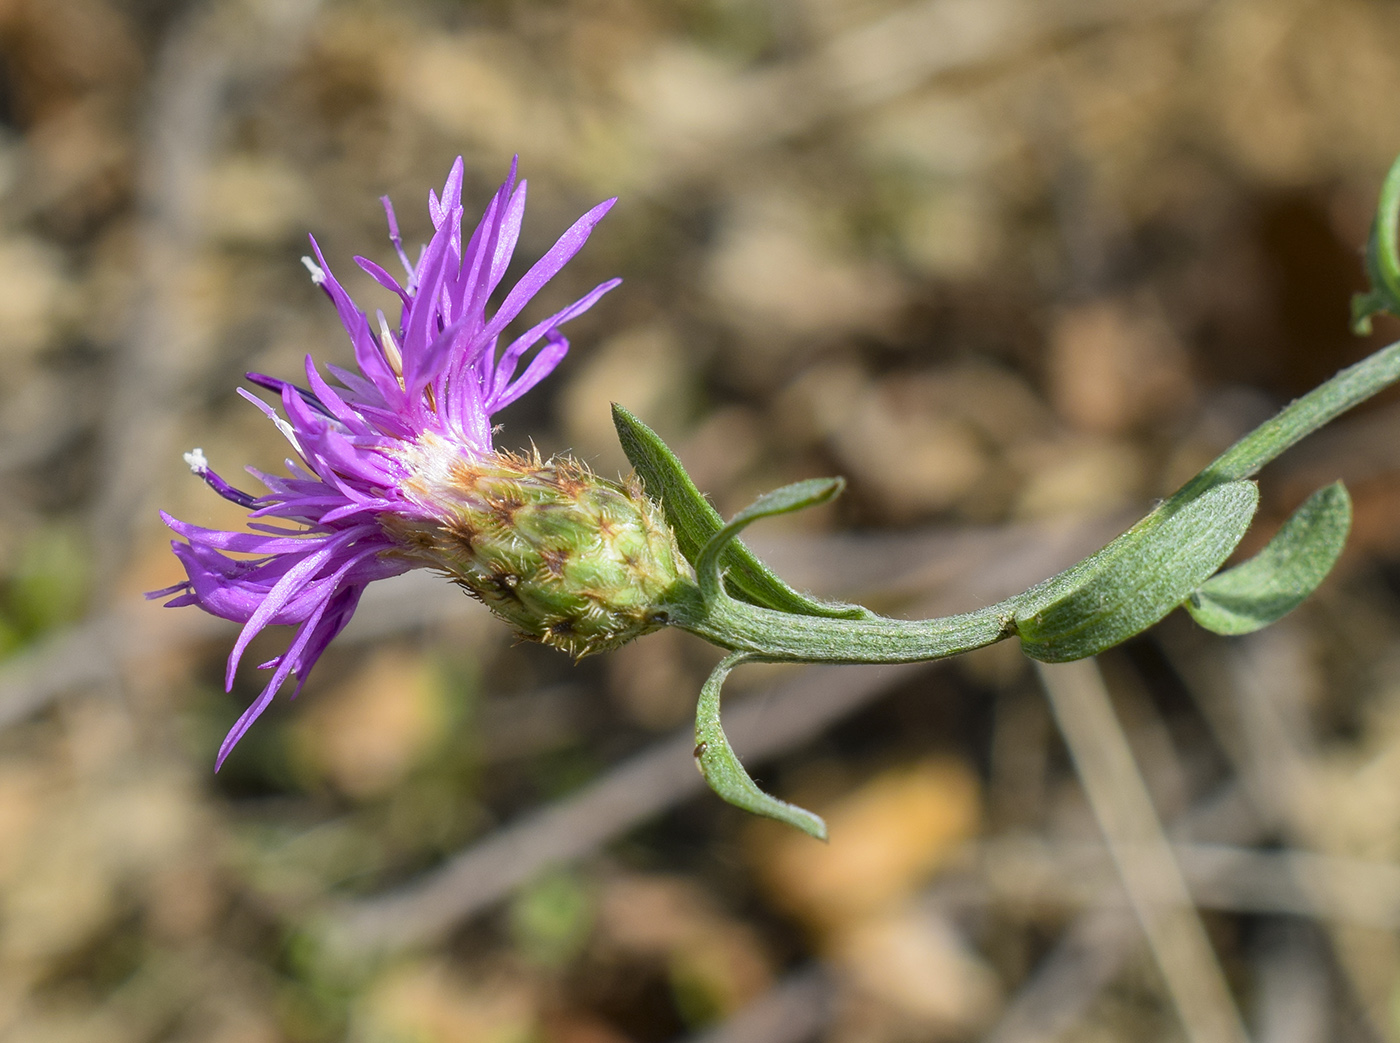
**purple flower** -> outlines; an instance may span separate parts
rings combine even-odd
[[[353,346],[356,368],[325,367],[339,387],[331,386],[308,355],[304,364],[308,388],[252,372],[249,381],[280,396],[281,412],[240,388],[280,429],[295,450],[284,477],[247,469],[269,490],[260,496],[238,490],[210,469],[200,449],[185,458],[218,494],[249,509],[248,532],[204,529],[161,513],[167,525],[185,540],[171,543],[189,579],[147,597],[171,597],[165,607],[195,606],[244,625],[227,662],[226,685],[231,688],[237,666],[250,640],[270,623],[297,626],[288,650],[260,666],[273,671],[267,685],[230,730],[219,750],[216,768],[294,672],[298,693],[314,663],[350,619],[367,584],[422,565],[387,534],[383,520],[432,521],[432,511],[410,482],[414,470],[475,463],[493,455],[491,416],[529,391],[556,367],[569,348],[557,327],[585,311],[621,280],[610,280],[499,348],[501,334],[536,293],[576,254],[615,199],[600,203],[578,220],[506,295],[493,315],[487,315],[487,301],[503,279],[518,238],[526,199],[526,182],[516,183],[516,162],[464,246],[460,205],[464,161],[458,157],[439,196],[429,191],[429,209],[436,231],[414,266],[404,254],[392,205],[384,198],[391,239],[407,274],[402,284],[372,260],[354,258],[362,269],[401,298],[401,317],[395,330],[380,311],[374,326],[334,278],[313,237],[314,260],[304,259],[313,279],[333,301]]]

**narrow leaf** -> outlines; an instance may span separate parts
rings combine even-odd
[[[707,598],[720,584],[720,563],[725,551],[732,545],[741,531],[756,520],[791,512],[824,503],[834,498],[844,489],[845,481],[840,477],[803,480],[764,494],[752,504],[740,512],[708,540],[694,561],[694,565],[701,588]]]
[[[722,517],[698,490],[676,457],[658,435],[620,405],[613,404],[613,417],[623,450],[644,483],[648,495],[659,500],[684,556],[694,564],[705,546],[723,527]],[[741,541],[732,540],[719,558],[727,587],[734,596],[759,606],[789,613],[819,617],[856,619],[873,618],[873,613],[860,606],[822,601],[795,591],[766,567]]]
[[[766,794],[755,784],[731,748],[720,721],[720,695],[723,682],[734,667],[753,657],[749,653],[737,652],[729,655],[718,664],[703,687],[697,708],[695,757],[701,772],[710,788],[725,801],[744,810],[789,824],[821,840],[827,840],[826,823],[814,813]]]
[[[1400,243],[1396,240],[1400,232],[1400,157],[1396,158],[1383,183],[1366,250],[1365,266],[1371,286],[1368,292],[1355,294],[1352,300],[1353,331],[1361,335],[1369,335],[1372,329],[1371,316],[1384,312],[1400,316]]]
[[[1026,654],[1041,661],[1062,662],[1094,655],[1125,640],[1153,625],[1186,599],[1224,562],[1246,531],[1258,504],[1258,490],[1251,481],[1235,481],[1214,485],[1188,501],[1173,498],[1092,557],[1017,597],[1016,626]]]
[[[1218,634],[1235,635],[1250,633],[1274,622],[1300,604],[1327,576],[1340,556],[1351,525],[1351,498],[1340,481],[1317,491],[1291,516],[1265,548],[1249,560],[1210,578],[1184,603],[1188,611],[1200,625]]]

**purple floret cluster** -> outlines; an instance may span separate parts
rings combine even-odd
[[[209,468],[200,450],[186,456],[192,467],[218,494],[249,509],[248,531],[220,531],[193,525],[161,513],[167,525],[187,542],[171,541],[188,579],[147,597],[171,597],[165,607],[194,606],[244,625],[227,662],[226,685],[231,688],[239,661],[252,638],[269,624],[297,627],[287,651],[260,665],[273,675],[222,741],[218,766],[293,673],[299,692],[315,662],[351,618],[367,584],[418,566],[387,534],[382,518],[433,520],[433,507],[414,495],[413,470],[429,458],[435,466],[451,465],[450,457],[475,461],[493,453],[491,416],[533,388],[559,364],[569,346],[557,327],[587,310],[620,280],[611,280],[499,347],[503,332],[538,291],[578,252],[614,200],[604,201],[582,216],[512,288],[489,318],[487,301],[502,282],[519,236],[526,198],[526,181],[516,182],[515,162],[465,246],[462,237],[463,160],[457,158],[440,195],[429,191],[429,210],[436,231],[414,265],[403,251],[394,211],[385,197],[391,239],[406,272],[403,283],[370,259],[354,258],[363,270],[401,299],[401,317],[393,329],[381,311],[374,326],[332,274],[313,237],[315,260],[305,259],[313,279],[333,301],[353,346],[356,369],[325,366],[335,388],[306,356],[306,387],[251,372],[248,380],[280,397],[280,410],[239,389],[277,425],[295,450],[285,477],[248,469],[269,491],[257,496],[235,488]]]

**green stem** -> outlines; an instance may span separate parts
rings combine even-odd
[[[1350,367],[1343,369],[1326,382],[1292,403],[1275,416],[1238,441],[1179,490],[1171,499],[1190,499],[1208,486],[1249,477],[1303,438],[1400,379],[1400,341],[1378,351]]]
[[[903,620],[879,616],[859,619],[801,616],[759,607],[718,592],[705,599],[698,589],[688,586],[676,592],[667,607],[673,623],[721,647],[774,660],[843,663],[897,663],[940,659],[989,645],[1015,633],[1013,600],[968,613],[924,620]]]
[[[901,620],[878,616],[854,619],[810,616],[772,610],[730,598],[719,583],[707,584],[706,592],[688,584],[674,592],[667,607],[673,623],[722,647],[773,660],[846,663],[891,663],[936,660],[980,648],[1016,634],[1018,618],[1042,610],[1048,595],[1098,567],[1113,544],[1062,573],[994,606],[962,614],[923,620]],[[1400,345],[1399,341],[1346,368],[1237,442],[1129,531],[1147,531],[1155,521],[1168,517],[1216,487],[1247,478],[1300,440],[1400,378]]]

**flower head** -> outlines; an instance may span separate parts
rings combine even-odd
[[[403,252],[394,211],[385,197],[390,236],[406,273],[401,282],[376,263],[357,256],[359,266],[401,300],[401,316],[393,327],[380,311],[373,325],[332,274],[314,238],[307,268],[335,305],[353,347],[356,368],[325,367],[335,387],[306,356],[306,388],[263,374],[247,374],[252,383],[280,397],[280,410],[239,389],[278,426],[294,450],[284,477],[248,469],[268,490],[259,496],[237,489],[211,470],[200,449],[186,455],[192,469],[220,495],[250,510],[248,531],[217,531],[161,516],[181,538],[171,544],[189,578],[147,597],[170,597],[167,607],[192,605],[244,625],[227,660],[226,683],[230,688],[240,659],[252,638],[270,623],[297,627],[287,650],[261,666],[273,672],[266,686],[231,729],[219,750],[218,765],[294,673],[299,691],[314,663],[350,619],[367,584],[426,564],[453,573],[425,547],[424,533],[462,524],[459,508],[433,500],[443,483],[498,469],[492,442],[492,415],[530,390],[556,367],[569,348],[557,327],[582,313],[620,281],[612,279],[500,346],[503,332],[536,293],[575,255],[615,200],[602,202],[580,218],[510,290],[490,316],[487,301],[501,283],[519,236],[527,183],[517,182],[515,163],[468,240],[462,239],[462,158],[456,159],[440,195],[429,191],[429,210],[436,231],[414,265]]]

